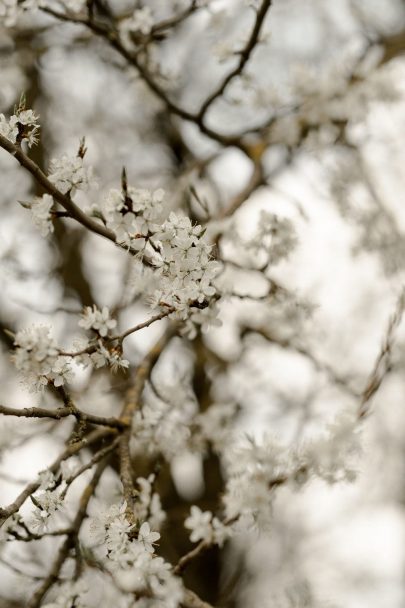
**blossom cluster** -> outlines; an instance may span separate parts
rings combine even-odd
[[[54,340],[50,332],[50,327],[39,325],[30,327],[20,331],[16,334],[14,343],[16,347],[13,357],[14,362],[17,368],[23,376],[27,387],[31,390],[40,390],[49,384],[59,387],[70,381],[72,377],[72,371],[67,357],[61,356]]]
[[[152,531],[149,521],[143,521],[139,526],[131,523],[127,517],[127,502],[120,505],[115,504],[100,511],[91,519],[90,528],[98,559],[102,560],[104,567],[111,572],[117,586],[124,591],[152,597],[154,601],[153,605],[171,608],[176,608],[182,599],[183,595],[181,580],[173,575],[170,564],[154,554],[154,546],[160,537],[160,533]]]
[[[106,337],[111,329],[115,328],[117,324],[116,320],[110,318],[109,308],[105,307],[100,311],[94,304],[93,307],[87,306],[85,309],[81,319],[79,322],[79,326],[87,330],[92,330],[102,337]]]
[[[222,453],[227,474],[226,490],[223,499],[227,519],[243,522],[247,525],[256,524],[263,529],[269,528],[272,517],[272,497],[274,489],[283,484],[290,483],[296,486],[306,483],[310,477],[315,476],[330,483],[342,480],[353,481],[356,475],[354,464],[361,452],[358,429],[358,420],[354,412],[345,411],[328,425],[323,433],[293,450],[267,435],[260,441],[247,438],[243,440],[234,438],[233,443],[226,449]]]
[[[111,318],[109,309],[106,307],[100,310],[94,304],[93,307],[86,307],[79,322],[79,326],[86,330],[91,331],[95,337],[88,340],[77,340],[78,353],[75,357],[77,362],[85,367],[91,364],[98,368],[109,365],[114,373],[119,369],[125,369],[129,367],[129,361],[122,358],[122,347],[120,343],[114,345],[111,341],[112,337],[110,331],[116,327],[117,321]]]
[[[29,109],[27,110],[22,106],[15,110],[15,113],[8,118],[6,118],[4,114],[0,113],[0,133],[14,144],[26,141],[29,147],[31,147],[37,143],[39,128],[38,117],[33,110]]]
[[[191,513],[184,523],[185,527],[191,530],[190,539],[193,542],[203,541],[209,545],[216,544],[221,547],[224,543],[231,535],[231,528],[223,523],[209,511],[203,512],[198,506],[194,505],[191,508]]]
[[[168,218],[164,219],[164,193],[163,189],[151,190],[128,187],[125,191],[114,189],[109,191],[100,208],[94,208],[92,212],[102,217],[107,227],[114,232],[118,243],[138,251],[140,256],[148,256],[151,261],[152,272],[144,283],[144,295],[153,308],[173,308],[175,318],[187,321],[185,330],[191,339],[196,335],[195,327],[200,326],[204,330],[213,325],[220,325],[218,318],[218,309],[215,302],[216,290],[214,280],[222,266],[211,257],[211,245],[205,240],[202,226],[192,224],[191,220],[187,217],[171,212]]]
[[[93,336],[89,339],[79,339],[75,341],[77,351],[65,353],[58,348],[49,327],[40,325],[32,326],[17,333],[14,343],[16,348],[13,357],[14,364],[22,375],[25,383],[30,389],[41,390],[49,384],[59,387],[71,381],[73,377],[71,366],[71,359],[75,359],[76,363],[86,367],[91,364],[98,368],[109,365],[113,372],[119,369],[125,369],[129,367],[129,361],[122,358],[122,345],[113,343],[110,330],[116,327],[117,321],[111,318],[107,306],[101,310],[95,306],[86,307],[79,322],[79,326],[92,332]]]
[[[174,306],[177,311],[186,310],[190,304],[194,302],[202,304],[215,295],[216,291],[213,282],[221,267],[219,263],[211,259],[211,246],[204,240],[203,229],[200,225],[193,226],[189,218],[179,216],[172,212],[159,231],[153,235],[153,242],[159,250],[161,256],[155,261],[161,281],[160,289],[155,292],[154,296],[157,303],[163,303],[167,306]]]
[[[92,167],[84,165],[84,161],[81,155],[73,156],[64,155],[60,158],[55,158],[51,160],[48,178],[60,192],[73,196],[77,190],[86,190],[95,185]]]
[[[119,243],[137,250],[144,249],[147,237],[159,228],[163,210],[164,191],[160,189],[152,191],[140,188],[128,187],[126,192],[115,189],[109,191],[103,201],[100,211],[108,227],[114,232]]]
[[[36,534],[40,534],[47,530],[50,518],[64,505],[64,492],[66,483],[62,481],[62,484],[56,485],[56,480],[52,474],[48,471],[40,474],[41,483],[36,494],[30,498],[34,504],[35,508],[30,519],[30,526]]]

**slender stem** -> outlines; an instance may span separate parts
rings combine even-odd
[[[71,415],[75,417],[79,420],[85,421],[93,424],[111,427],[114,428],[124,428],[126,425],[120,420],[116,418],[112,418],[102,417],[86,413],[75,407],[77,406],[62,407],[55,410],[50,410],[43,408],[34,407],[21,409],[8,407],[0,405],[0,414],[17,417],[36,418],[50,418],[59,420],[60,419]]]
[[[248,40],[242,51],[240,51],[240,59],[236,67],[228,73],[228,74],[213,93],[205,100],[201,107],[197,118],[202,122],[208,110],[215,100],[222,96],[228,86],[236,77],[241,75],[259,41],[259,36],[267,14],[272,4],[272,0],[263,0],[259,9],[258,9],[252,30]]]

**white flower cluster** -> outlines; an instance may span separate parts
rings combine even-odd
[[[102,204],[101,212],[105,220],[107,227],[116,234],[117,242],[138,250],[144,249],[146,242],[145,238],[158,230],[163,209],[164,189],[151,190],[129,187],[125,196],[123,192],[115,189],[109,191]]]
[[[60,192],[66,194],[68,193],[73,196],[77,190],[86,190],[95,185],[92,167],[85,167],[83,158],[80,156],[72,156],[65,155],[60,158],[52,159],[50,165],[48,178]]]
[[[69,363],[68,358],[64,356],[60,356],[54,340],[51,336],[49,327],[38,325],[19,331],[16,335],[14,343],[16,347],[15,351],[13,355],[13,360],[18,370],[22,373],[24,381],[30,390],[42,390],[47,384],[52,384],[56,387],[61,386],[70,381],[72,377],[72,372]]]
[[[39,229],[43,237],[54,232],[54,227],[52,221],[51,211],[54,204],[53,197],[48,194],[45,194],[41,197],[36,197],[30,205],[32,216],[34,223]]]
[[[147,596],[155,600],[146,606],[164,606],[170,608],[177,608],[183,596],[181,581],[172,574],[170,565],[161,558],[154,555],[154,544],[160,539],[160,534],[151,530],[149,522],[143,521],[138,530],[126,517],[127,505],[124,501],[123,505],[113,505],[97,514],[91,521],[90,529],[97,546],[99,557],[103,562],[104,567],[111,572],[118,587],[123,591]]]
[[[344,480],[353,482],[356,472],[353,464],[361,452],[358,428],[358,420],[355,412],[344,412],[327,427],[326,431],[319,437],[302,445],[299,450],[293,451],[265,435],[260,443],[249,439],[243,443],[234,443],[228,450],[223,452],[228,478],[224,498],[224,502],[227,519],[236,519],[258,524],[264,530],[270,525],[271,517],[272,491],[280,485],[292,482],[295,486],[305,484],[311,476],[316,476],[330,483]]]
[[[106,366],[110,366],[113,373],[117,372],[121,369],[127,369],[129,366],[129,361],[122,358],[122,350],[120,346],[115,346],[108,348],[106,346],[100,339],[96,344],[96,350],[90,354],[84,354],[75,359],[85,367],[91,363],[97,368],[100,368]]]
[[[102,337],[106,337],[111,329],[115,328],[117,324],[116,320],[110,318],[110,311],[106,306],[100,311],[94,304],[93,307],[86,306],[82,318],[79,322],[79,326],[87,330],[92,330]]]
[[[287,479],[293,474],[295,463],[284,446],[265,436],[261,444],[248,438],[233,444],[225,454],[226,466],[228,477],[225,494],[223,498],[227,519],[238,519],[246,522],[246,525],[257,523],[261,529],[268,529],[271,519],[272,489],[276,480]]]
[[[94,209],[104,220],[107,227],[115,233],[117,242],[140,252],[140,255],[148,254],[152,262],[154,273],[148,278],[150,285],[145,284],[145,296],[153,308],[166,307],[175,307],[174,317],[186,321],[185,333],[191,338],[195,337],[198,324],[204,331],[213,325],[220,325],[218,318],[218,310],[213,299],[216,294],[216,289],[213,282],[221,267],[219,263],[211,259],[211,247],[205,239],[202,226],[192,224],[188,217],[178,215],[172,212],[167,220],[162,223],[164,192],[161,188],[154,191],[129,187],[125,192],[114,189],[109,191],[100,209]]]
[[[19,108],[15,112],[11,117],[7,119],[4,114],[0,113],[0,134],[7,138],[13,143],[27,141],[29,148],[38,142],[38,136],[39,128],[38,117],[33,110],[27,110]],[[1,0],[0,1],[0,17],[1,15]]]
[[[206,330],[209,324],[217,322],[215,308],[205,315],[203,311],[216,293],[213,281],[221,267],[219,263],[211,259],[211,246],[205,241],[202,226],[193,226],[189,218],[171,213],[169,217],[158,232],[154,234],[152,240],[159,253],[154,260],[160,280],[159,288],[154,292],[152,302],[157,306],[173,306],[176,310],[172,317],[186,320],[192,311],[194,322],[199,322]],[[195,307],[190,311],[192,303]]]
[[[75,341],[79,353],[75,358],[77,362],[85,367],[92,364],[98,369],[107,365],[111,367],[113,372],[129,367],[129,361],[122,358],[122,349],[121,345],[110,345],[104,340],[111,337],[110,330],[116,327],[117,323],[116,320],[111,318],[109,309],[105,307],[100,311],[94,304],[93,307],[86,307],[79,322],[79,326],[85,329],[95,332],[97,336],[96,340]],[[90,352],[82,352],[88,350]]]
[[[203,541],[208,544],[217,544],[220,548],[224,544],[225,540],[229,538],[232,534],[231,528],[223,523],[209,511],[203,512],[198,506],[194,505],[191,508],[191,513],[184,523],[185,527],[191,530],[190,539],[193,542]]]
[[[56,481],[52,473],[47,471],[40,474],[41,483],[37,493],[30,498],[35,506],[29,524],[33,528],[35,533],[40,534],[46,531],[48,526],[50,517],[63,506],[64,496],[65,482],[63,482],[55,488]]]

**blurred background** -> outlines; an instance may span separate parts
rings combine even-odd
[[[39,11],[27,11],[12,26],[0,25],[0,110],[8,116],[24,91],[28,105],[40,114],[41,140],[29,155],[45,169],[52,157],[76,153],[81,137],[86,136],[87,160],[95,169],[99,188],[76,198],[86,210],[109,188],[119,188],[123,165],[131,186],[166,189],[168,209],[182,209],[196,221],[209,223],[209,230],[222,232],[220,254],[225,261],[224,286],[243,297],[226,299],[219,308],[222,325],[191,343],[175,341],[165,370],[174,383],[190,378],[191,401],[203,411],[213,403],[228,403],[238,408],[234,426],[257,437],[266,432],[292,445],[315,432],[342,410],[355,408],[381,346],[381,342],[405,278],[405,3],[400,0],[273,0],[258,46],[241,77],[235,79],[208,112],[209,127],[230,136],[243,133],[249,155],[233,145],[223,145],[201,133],[195,124],[175,117],[113,49],[83,26],[61,22]],[[213,550],[189,572],[190,585],[215,605],[261,608],[333,607],[341,608],[405,607],[405,327],[400,325],[388,377],[374,399],[371,416],[360,426],[362,453],[356,460],[357,479],[332,485],[315,480],[300,488],[281,487],[274,498],[272,529],[234,541],[222,551]],[[9,154],[0,149],[0,328],[15,331],[32,323],[52,324],[61,345],[70,345],[79,334],[77,324],[82,307],[94,303],[116,310],[122,329],[148,318],[148,307],[138,298],[142,286],[126,254],[69,220],[59,220],[51,238],[44,239],[19,202],[43,194]],[[245,44],[257,3],[238,0],[212,0],[149,45],[145,61],[169,95],[180,106],[194,112],[234,65],[236,52]],[[163,504],[170,514],[166,555],[183,553],[188,541],[180,523],[193,503],[214,508],[224,487],[216,454],[197,455],[185,450],[174,455],[162,481]],[[65,434],[47,422],[0,419],[0,502],[4,505],[59,452]],[[19,606],[46,562],[44,555],[27,554],[27,548],[0,545],[1,606]],[[260,271],[260,255],[243,247],[246,240],[255,239],[263,209],[293,221],[298,243],[289,258]],[[77,371],[73,389],[82,408],[105,415],[116,409],[129,382],[125,375],[115,377],[111,388],[108,372]],[[1,330],[0,402],[11,407],[41,405],[53,397],[30,394],[21,384],[10,361],[13,340]],[[154,24],[188,7],[188,2],[146,1],[142,3],[113,1],[96,3],[99,21],[123,23],[135,8],[149,8]],[[164,322],[128,339],[125,354],[133,365],[162,332]],[[268,301],[259,300],[273,282],[287,290]],[[265,180],[251,184],[256,162],[261,163]],[[225,211],[237,201],[234,215]],[[129,30],[126,45],[135,44]]]

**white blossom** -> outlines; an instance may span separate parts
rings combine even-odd
[[[31,147],[37,143],[39,128],[38,117],[33,110],[18,108],[15,113],[8,119],[2,114],[0,114],[0,134],[7,138],[13,143],[27,141],[29,147]]]
[[[156,299],[168,306],[174,306],[177,312],[186,311],[190,304],[194,302],[201,304],[216,294],[216,290],[212,282],[220,269],[220,264],[210,258],[211,246],[203,239],[203,228],[198,225],[193,226],[189,218],[178,216],[172,212],[168,219],[162,226],[161,230],[153,235],[153,242],[160,248],[161,256],[156,261],[161,282]]]
[[[128,187],[125,198],[123,192],[116,189],[110,190],[104,199],[100,210],[106,222],[107,227],[115,233],[118,242],[139,250],[143,249],[145,245],[145,237],[158,230],[163,209],[164,190],[158,189],[154,191],[145,189]]]
[[[153,545],[160,537],[160,533],[151,531],[150,526],[148,522],[144,522],[141,526],[139,531],[138,538],[139,542],[141,542],[148,553],[153,553],[154,551]]]
[[[83,158],[79,156],[72,157],[65,155],[60,158],[55,158],[51,160],[48,178],[55,186],[59,190],[65,194],[69,193],[73,196],[77,190],[86,190],[95,185],[92,167],[85,167]]]
[[[49,327],[39,325],[22,330],[17,333],[14,341],[16,347],[13,357],[14,363],[22,375],[25,382],[30,390],[42,390],[49,382],[57,386],[61,386],[70,381],[72,377],[71,369],[67,357],[59,356],[57,347],[54,340],[51,336]]]
[[[79,322],[79,326],[87,330],[91,329],[101,336],[106,337],[110,330],[116,327],[118,321],[110,318],[110,310],[105,306],[100,310],[94,304],[93,307],[87,306],[84,310],[81,320]]]
[[[47,530],[50,518],[63,506],[64,500],[64,495],[65,483],[63,482],[54,489],[39,490],[33,497],[35,508],[29,522],[30,527],[33,528],[36,533],[40,534]]]
[[[194,505],[191,508],[191,513],[184,523],[185,527],[191,530],[190,539],[193,542],[203,541],[208,544],[217,544],[221,547],[224,542],[231,534],[230,528],[223,524],[217,517],[213,516],[212,512],[208,511],[203,512],[198,506]]]
[[[211,523],[212,519],[212,514],[209,510],[204,512],[198,507],[194,505],[191,508],[191,514],[185,521],[184,526],[191,530],[190,539],[192,542],[196,542],[200,540],[210,540],[212,533],[212,527]]]
[[[182,597],[182,588],[181,581],[173,576],[170,565],[161,558],[154,555],[154,544],[160,538],[160,534],[152,531],[148,521],[142,522],[137,535],[134,534],[134,525],[129,523],[126,515],[128,503],[124,502],[120,505],[113,505],[103,511],[99,509],[96,516],[91,520],[90,529],[93,538],[103,551],[102,558],[106,567],[110,570],[118,587],[127,592],[140,592],[144,590],[159,600],[164,600],[164,606],[170,606],[176,608]]]

